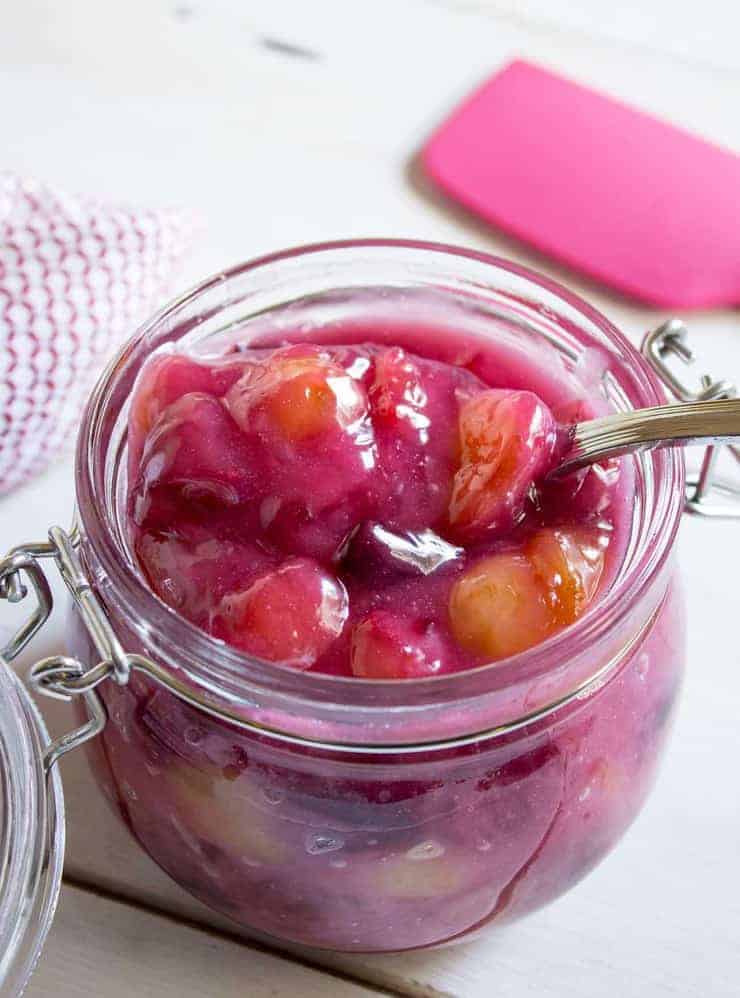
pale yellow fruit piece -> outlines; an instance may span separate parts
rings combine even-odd
[[[217,769],[212,774],[183,764],[172,769],[167,776],[173,794],[179,821],[192,834],[222,849],[228,854],[249,863],[276,864],[286,862],[290,857],[289,849],[277,833],[275,819],[266,815],[252,800],[251,794],[257,792],[245,774],[234,781],[225,780]]]

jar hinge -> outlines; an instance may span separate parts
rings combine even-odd
[[[48,619],[53,607],[53,596],[41,562],[53,557],[81,615],[102,660],[91,668],[84,666],[78,659],[61,655],[51,656],[34,664],[29,673],[30,685],[46,695],[65,700],[80,694],[85,702],[89,719],[81,727],[62,736],[48,745],[44,754],[44,765],[48,771],[61,756],[99,734],[104,728],[107,718],[105,708],[95,688],[101,682],[111,676],[119,682],[127,683],[130,666],[108,622],[104,611],[82,571],[75,550],[80,538],[75,527],[69,534],[57,526],[49,530],[49,541],[16,546],[0,563],[0,598],[15,603],[23,601],[29,594],[28,581],[36,596],[36,605],[32,613],[0,651],[0,658],[10,661],[19,655]]]
[[[738,393],[735,384],[726,380],[715,380],[707,374],[702,375],[697,389],[688,388],[674,371],[668,360],[675,357],[684,365],[691,366],[696,363],[695,353],[688,341],[688,329],[682,321],[674,318],[667,321],[646,335],[641,348],[643,355],[669,391],[679,400],[689,404],[700,401],[736,398]],[[740,485],[718,476],[718,459],[724,447],[736,462],[740,462],[740,448],[732,444],[720,445],[707,446],[698,474],[687,477],[685,509],[692,514],[715,518],[740,518]]]

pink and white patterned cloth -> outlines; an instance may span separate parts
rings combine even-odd
[[[195,235],[195,219],[176,210],[140,210],[72,196],[11,174],[0,172],[0,496],[42,469],[75,434],[86,398],[97,374],[116,347],[133,333],[139,323],[166,301],[173,279]]]

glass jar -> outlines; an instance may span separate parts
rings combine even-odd
[[[166,308],[131,340],[102,375],[83,417],[77,455],[78,567],[68,568],[67,581],[76,597],[70,625],[72,650],[81,663],[100,663],[78,680],[78,692],[96,684],[108,721],[88,747],[100,786],[140,844],[173,878],[203,901],[247,927],[312,946],[361,951],[405,950],[465,939],[541,906],[573,885],[608,852],[636,816],[650,788],[674,710],[684,664],[683,611],[672,556],[685,488],[681,451],[663,450],[623,458],[623,473],[632,476],[631,530],[622,565],[599,600],[573,626],[522,654],[468,672],[420,680],[372,681],[302,673],[250,658],[199,630],[158,600],[148,588],[132,554],[126,523],[126,420],[133,383],[147,357],[170,342],[195,353],[224,353],[235,341],[259,343],[279,329],[311,340],[348,318],[429,320],[483,339],[496,338],[577,382],[588,374],[612,409],[648,406],[664,400],[660,383],[645,360],[605,318],[561,287],[522,268],[484,255],[430,244],[371,241],[317,246],[276,254],[218,275]]]
[[[14,997],[22,993],[38,959],[52,921],[61,883],[64,849],[64,810],[60,778],[56,769],[47,770],[44,760],[49,740],[43,721],[25,689],[0,655],[0,993]]]

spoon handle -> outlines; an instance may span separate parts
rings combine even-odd
[[[727,443],[740,440],[740,398],[687,403],[682,402],[618,413],[576,424],[572,430],[572,444],[554,475],[558,476],[607,458],[615,457],[633,451],[673,445],[685,445],[702,442]]]

